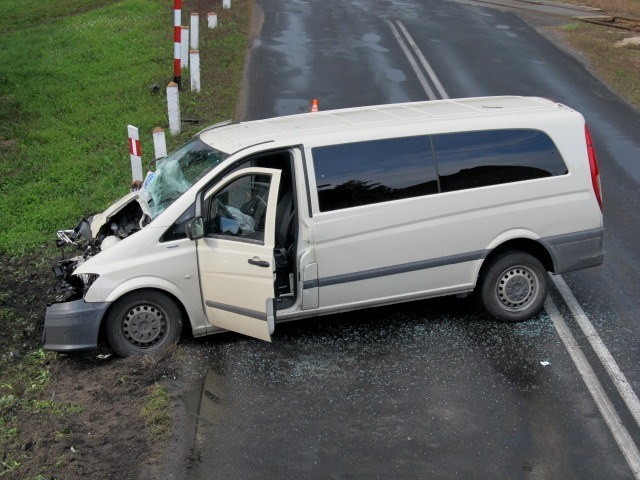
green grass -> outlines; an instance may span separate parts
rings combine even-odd
[[[0,31],[5,32],[23,28],[27,28],[35,24],[40,24],[57,20],[61,17],[103,6],[107,3],[113,3],[118,0],[22,0],[18,1],[14,0],[0,0]]]
[[[150,390],[145,399],[145,405],[142,410],[141,414],[152,436],[159,438],[163,438],[168,436],[171,424],[170,402],[168,394],[165,387],[157,384],[155,384]]]
[[[92,408],[58,400],[52,390],[56,380],[50,365],[58,360],[55,354],[37,351],[44,308],[40,293],[46,289],[56,230],[73,227],[81,216],[100,212],[128,191],[131,177],[126,132],[128,123],[140,127],[144,163],[152,158],[151,130],[157,126],[167,129],[165,87],[172,78],[172,2],[165,0],[0,0],[0,189],[0,280],[0,351],[0,478],[54,478],[43,471],[56,470],[55,478],[65,478],[67,458],[62,456],[54,465],[36,465],[37,458],[23,448],[26,442],[33,442],[32,448],[71,435],[68,418]],[[233,10],[218,10],[220,26],[214,30],[206,29],[206,12],[213,7],[198,0],[183,0],[183,18],[186,24],[194,4],[201,5],[201,49],[202,93],[190,93],[188,77],[184,76],[181,97],[183,118],[199,118],[200,125],[183,123],[183,134],[167,138],[170,151],[206,125],[234,116],[246,52],[251,0],[235,0]],[[152,435],[159,439],[168,436],[171,414],[166,388],[156,385],[149,390],[142,413]],[[85,384],[81,374],[69,370],[65,375],[76,375],[78,385]],[[131,381],[124,373],[115,383],[118,387]],[[161,91],[153,95],[148,87],[156,83]],[[48,425],[42,432],[32,428],[34,424]],[[74,457],[73,472],[83,459]],[[138,402],[137,393],[131,393],[130,402]]]
[[[8,32],[0,36],[0,202],[0,255],[21,256],[43,245],[53,245],[56,230],[74,227],[80,218],[101,211],[128,191],[131,177],[125,126],[132,124],[140,128],[144,163],[152,158],[151,130],[158,125],[167,129],[165,87],[172,78],[171,8],[167,1],[158,0],[74,0],[22,1],[0,0],[0,23]],[[169,151],[205,125],[234,116],[247,43],[249,0],[237,0],[233,9],[219,12],[220,26],[214,30],[201,28],[202,93],[188,92],[188,77],[184,77],[181,98],[183,118],[199,118],[200,125],[183,124],[184,134],[168,139]],[[158,94],[152,94],[148,88],[155,83],[161,88]],[[189,1],[184,1],[183,10],[187,13]],[[206,12],[201,12],[203,26],[206,21]]]
[[[0,254],[21,254],[53,238],[55,230],[72,227],[81,216],[100,211],[126,192],[130,179],[126,127],[130,123],[138,126],[143,137],[143,152],[151,153],[150,130],[165,123],[165,100],[163,94],[151,95],[148,86],[154,83],[165,86],[171,75],[171,46],[169,9],[159,0],[125,0],[120,2],[44,25],[4,35],[0,39],[0,141],[12,141],[11,147],[0,150]]]

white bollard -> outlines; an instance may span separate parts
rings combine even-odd
[[[183,26],[181,28],[181,65],[182,69],[187,68],[189,64],[189,27]]]
[[[138,181],[142,182],[143,178],[142,167],[142,161],[141,159],[142,155],[138,128],[131,125],[127,125],[130,157],[131,164],[132,178],[133,182]]]
[[[223,0],[223,8],[226,9],[230,9],[231,7],[231,0]]]
[[[217,14],[214,12],[210,12],[207,14],[208,24],[208,28],[211,29],[215,29],[217,26],[218,21],[217,20]]]
[[[199,50],[199,13],[193,13],[191,14],[190,47],[191,50]]]
[[[170,82],[167,87],[166,91],[168,108],[169,125],[170,133],[174,135],[179,134],[181,130],[181,128],[179,98],[179,91],[177,83],[173,82]]]
[[[200,92],[200,59],[198,50],[191,50],[190,52],[191,72],[190,76],[191,84],[191,90],[196,92]]]
[[[153,130],[153,134],[154,154],[156,160],[167,156],[166,138],[165,137],[164,131],[161,127],[157,127]]]

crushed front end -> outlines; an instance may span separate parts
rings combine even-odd
[[[84,300],[86,293],[99,276],[95,274],[75,274],[76,269],[89,259],[143,228],[150,220],[145,202],[136,194],[130,194],[102,213],[83,220],[72,230],[62,230],[57,232],[57,244],[61,252],[61,258],[53,267],[55,282],[49,293],[48,306],[46,311],[43,335],[43,349],[62,352],[83,351],[96,349],[102,319],[110,302],[88,302]],[[65,255],[69,251],[73,252],[71,256]]]

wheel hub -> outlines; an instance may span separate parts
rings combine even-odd
[[[530,269],[520,266],[507,269],[500,277],[497,285],[497,289],[496,293],[499,300],[508,310],[515,311],[521,310],[527,308],[536,297],[537,291],[538,279]]]
[[[149,347],[154,345],[162,339],[167,329],[167,323],[162,311],[152,305],[144,304],[146,305],[138,305],[130,309],[123,321],[123,332],[126,338],[133,344],[142,347]]]

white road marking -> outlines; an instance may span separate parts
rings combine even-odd
[[[410,46],[411,46],[434,85],[436,89],[440,95],[442,99],[448,99],[450,98],[446,92],[435,72],[432,68],[419,48],[407,30],[402,23],[398,20],[396,22],[401,31],[403,32]]]
[[[605,392],[593,369],[587,360],[552,299],[548,297],[545,303],[545,309],[549,315],[559,335],[597,406],[614,438],[622,452],[636,479],[640,480],[640,453],[637,447]]]
[[[637,447],[603,389],[601,384],[562,317],[553,301],[548,297],[545,303],[545,309],[549,315],[558,333],[617,443],[622,451],[636,479],[640,480],[640,453]],[[637,424],[640,428],[640,400],[612,356],[563,278],[559,275],[550,275],[553,281],[590,344],[612,380]],[[443,99],[450,98],[432,68],[407,30],[400,21],[395,21]],[[430,99],[436,99],[431,88],[419,68],[414,58],[392,22],[387,21],[393,33],[408,59],[419,80]]]
[[[568,286],[562,276],[551,276],[553,281],[590,344],[611,378],[624,401],[639,427],[640,425],[640,401],[633,389],[604,343]]]
[[[436,100],[437,98],[419,67],[415,59],[411,53],[409,49],[401,37],[398,31],[391,21],[387,21],[387,22],[391,29],[405,55],[409,61],[417,77],[427,96],[431,100]]]

